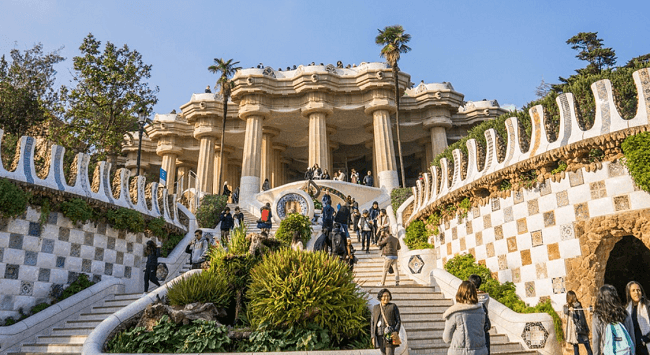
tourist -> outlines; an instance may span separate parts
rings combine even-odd
[[[351,183],[355,184],[359,184],[360,182],[359,174],[355,169],[351,169],[350,180]]]
[[[205,260],[205,255],[208,249],[208,243],[207,239],[203,235],[202,230],[195,230],[195,239],[193,239],[190,245],[191,255],[190,262],[192,266],[192,269],[200,269],[202,264]]]
[[[372,220],[372,228],[373,228],[371,236],[373,238],[372,241],[373,245],[377,245],[378,238],[377,231],[377,218],[379,217],[380,211],[377,201],[373,201],[372,207],[369,211],[369,215],[371,220]]]
[[[258,220],[257,227],[263,231],[261,232],[266,232],[268,233],[272,227],[272,215],[270,205],[271,204],[267,202],[264,206],[260,208],[260,219]]]
[[[331,196],[327,193],[325,193],[322,198],[322,204],[324,205],[328,204],[331,205],[332,203]]]
[[[205,91],[205,93],[212,93],[209,85],[207,85]]]
[[[345,202],[340,208],[337,212],[334,218],[334,222],[338,222],[341,226],[341,230],[347,238],[349,238],[348,225],[350,218],[350,211],[347,202]]]
[[[144,272],[144,294],[148,293],[149,287],[149,282],[153,283],[157,286],[161,286],[156,276],[156,272],[158,264],[158,259],[160,255],[160,242],[155,236],[156,243],[152,240],[147,241],[145,249],[145,254],[147,258],[146,264]]]
[[[356,232],[357,238],[357,242],[361,242],[361,230],[358,225],[361,217],[361,213],[359,212],[358,205],[355,206],[353,203],[351,215],[353,231]]]
[[[374,186],[374,180],[372,176],[372,172],[370,171],[368,171],[366,176],[363,179],[363,183],[365,186],[372,187]]]
[[[566,342],[573,345],[574,355],[579,355],[579,344],[583,344],[586,350],[588,355],[592,355],[592,351],[589,342],[589,330],[583,309],[581,304],[578,300],[574,291],[571,290],[567,292],[566,297],[567,304],[563,308],[563,312],[567,316],[565,334]]]
[[[322,171],[318,164],[314,164],[313,168],[312,166],[312,171],[313,179],[321,179]]]
[[[239,187],[236,187],[232,195],[232,201],[234,204],[238,204],[239,202]]]
[[[231,195],[231,191],[228,187],[228,183],[229,182],[225,181],[223,187],[223,195],[229,197]]]
[[[312,180],[313,178],[313,169],[310,167],[308,167],[305,173],[305,180]]]
[[[340,170],[338,172],[338,177],[339,181],[346,182],[347,180],[346,174],[344,173]]]
[[[641,354],[646,355],[650,354],[650,319],[649,315],[650,311],[650,301],[648,300],[643,288],[639,282],[635,281],[631,281],[626,286],[626,290],[627,306],[626,310],[631,317],[634,329],[634,333],[636,352],[637,355]]]
[[[295,251],[302,251],[304,250],[304,246],[299,231],[294,231],[293,234],[291,245],[291,249]]]
[[[393,344],[391,336],[393,332],[399,333],[401,325],[401,321],[398,306],[391,302],[392,296],[389,290],[384,288],[379,291],[377,297],[380,303],[374,306],[371,315],[371,338],[373,346],[380,349],[381,353],[387,355],[394,355],[394,349],[398,346]]]
[[[617,348],[622,349],[628,347],[632,348],[630,354],[634,354],[634,346],[635,342],[633,320],[622,305],[619,297],[616,288],[609,284],[605,284],[599,289],[594,308],[594,312],[592,318],[592,347],[594,355],[600,355],[604,353],[605,343],[612,344],[613,339],[604,339],[608,327],[617,332],[615,341]]]
[[[326,203],[323,208],[322,211],[322,230],[327,233],[331,232],[333,226],[334,218],[334,208],[328,203]]]
[[[463,355],[467,354],[480,355],[486,355],[488,352],[485,342],[484,329],[484,324],[485,314],[482,307],[478,302],[476,289],[473,283],[468,281],[463,281],[459,287],[456,296],[456,303],[447,309],[444,313],[445,325],[442,337],[443,341],[450,344],[447,355]]]
[[[221,223],[220,224],[221,237],[221,241],[224,246],[228,244],[228,239],[230,231],[234,225],[233,217],[230,212],[230,207],[225,207],[224,211],[221,213],[220,218]]]
[[[479,289],[482,283],[482,279],[479,275],[473,274],[468,277],[468,281],[470,281],[475,287],[477,291],[477,296],[479,304],[482,306],[485,313],[485,321],[484,326],[485,338],[485,342],[487,350],[487,354],[490,354],[490,336],[489,331],[491,327],[491,322],[489,318],[488,307],[490,298],[487,293]]]
[[[384,264],[382,280],[377,286],[384,286],[386,278],[389,268],[393,268],[395,275],[395,286],[399,286],[399,277],[398,256],[398,252],[401,248],[399,240],[393,236],[388,230],[384,235],[384,237],[379,243],[379,245],[382,250],[382,255],[385,257]]]
[[[364,249],[368,255],[369,253],[369,249],[371,241],[371,234],[373,230],[372,225],[372,221],[367,210],[363,210],[363,214],[361,215],[358,223],[358,227],[361,231],[362,252]]]
[[[347,262],[349,266],[351,271],[353,271],[354,267],[355,262],[356,264],[355,250],[352,244],[352,243],[351,239],[347,239],[347,245],[346,252],[347,250],[346,258],[346,262]]]
[[[381,209],[379,214],[377,217],[377,235],[375,237],[376,240],[380,240],[383,235],[384,234],[389,231],[390,227],[390,222],[385,209]]]
[[[270,189],[270,183],[268,179],[269,178],[266,178],[263,183],[262,187],[262,191],[266,191]]]
[[[234,228],[238,228],[244,224],[244,215],[241,211],[239,207],[238,206],[234,208],[233,221]]]
[[[341,261],[345,260],[346,251],[347,239],[339,223],[335,223],[333,229],[330,242],[331,242],[331,254],[338,256]]]
[[[322,172],[321,179],[324,180],[329,180],[331,178],[327,169],[324,169],[323,174]]]

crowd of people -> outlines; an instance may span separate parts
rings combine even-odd
[[[308,167],[305,173],[305,180],[330,180],[348,182],[355,184],[359,184],[372,187],[374,184],[374,179],[371,171],[367,171],[367,174],[362,178],[360,178],[360,174],[355,169],[351,169],[349,180],[347,174],[341,170],[335,171],[333,178],[330,174],[327,169],[321,169],[318,164],[314,164],[312,167]]]

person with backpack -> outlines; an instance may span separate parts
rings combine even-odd
[[[566,342],[573,345],[574,355],[579,355],[579,344],[583,344],[586,350],[588,355],[592,355],[592,351],[589,342],[589,330],[583,309],[581,304],[578,300],[574,291],[570,290],[566,295],[567,304],[563,308],[563,312],[567,317],[565,333]]]
[[[358,225],[358,229],[361,230],[362,238],[361,236],[362,247],[362,251],[365,250],[367,255],[369,253],[369,249],[371,241],[371,234],[373,230],[372,223],[368,210],[364,210],[359,220]]]
[[[639,282],[635,281],[630,281],[626,286],[626,293],[627,303],[626,310],[631,317],[634,330],[635,346],[637,355],[648,355],[650,352],[650,319],[649,315],[650,311],[650,302],[647,298],[643,288]]]
[[[345,235],[341,228],[340,224],[335,223],[331,238],[331,254],[337,256],[343,260],[346,254],[346,247],[347,243]]]
[[[330,233],[332,229],[333,225],[334,217],[334,208],[328,203],[323,205],[322,214],[322,230],[327,233]]]
[[[261,229],[262,232],[266,232],[268,233],[272,227],[272,215],[271,210],[270,203],[267,202],[260,210],[260,219],[259,219],[257,224],[257,228]]]
[[[331,205],[332,204],[332,200],[330,195],[327,193],[325,193],[322,198],[322,204],[323,206],[327,204]]]
[[[242,225],[244,224],[244,215],[241,211],[239,207],[237,206],[234,211],[233,218],[234,228],[238,228]]]
[[[373,228],[371,236],[372,236],[373,245],[377,245],[378,239],[378,235],[377,230],[378,232],[377,218],[379,217],[380,211],[377,201],[373,201],[372,207],[369,211],[369,215],[371,220],[372,220],[372,228]]]
[[[450,344],[447,355],[464,355],[468,354],[477,355],[487,355],[488,351],[485,343],[484,328],[485,314],[482,306],[478,302],[478,298],[476,289],[473,283],[468,281],[463,281],[459,287],[456,296],[456,303],[447,309],[443,314],[443,319],[445,319],[445,325],[442,337],[444,342]]]
[[[490,355],[490,336],[489,331],[491,327],[491,322],[489,318],[488,308],[490,297],[487,293],[479,289],[482,283],[482,279],[479,275],[473,274],[468,277],[468,281],[470,281],[475,287],[477,291],[477,298],[480,305],[482,305],[485,315],[484,329],[485,337],[485,343],[487,350],[487,354]]]
[[[384,263],[382,280],[377,286],[384,286],[386,278],[388,272],[391,267],[394,269],[395,277],[395,286],[399,286],[399,277],[398,256],[398,252],[401,247],[399,240],[396,238],[389,231],[384,234],[384,238],[379,242],[379,245],[382,250],[382,254],[385,258]]]
[[[361,217],[361,213],[359,212],[358,207],[353,205],[352,210],[351,216],[352,222],[353,231],[356,232],[357,238],[357,242],[361,242],[361,231],[359,227],[358,226],[359,221]]]
[[[349,206],[347,202],[344,202],[344,203],[337,212],[334,218],[334,222],[339,223],[340,225],[341,232],[343,232],[344,233],[346,238],[349,238],[348,226],[348,222],[350,219],[350,213]]]
[[[220,218],[221,221],[220,225],[221,237],[222,246],[228,244],[228,239],[230,231],[233,228],[234,224],[233,216],[231,215],[229,207],[225,207],[224,211],[222,212]]]
[[[158,264],[158,259],[160,256],[160,245],[157,244],[161,243],[156,239],[156,243],[152,240],[147,241],[145,249],[145,255],[147,258],[146,264],[144,272],[144,294],[148,293],[149,287],[149,282],[153,282],[156,286],[160,286],[156,273]]]
[[[618,354],[635,355],[635,348],[634,327],[630,316],[622,305],[616,289],[613,285],[605,284],[599,290],[596,299],[592,321],[592,347],[594,355],[602,355]]]
[[[358,261],[355,255],[355,250],[352,244],[352,243],[351,239],[347,239],[346,251],[347,251],[345,258],[345,260],[348,264],[350,268],[352,272],[354,268],[354,264]]]

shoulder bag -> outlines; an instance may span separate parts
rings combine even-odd
[[[401,340],[397,331],[394,331],[390,333],[390,337],[392,345],[394,346],[398,346],[401,344]],[[385,325],[388,327],[389,324],[385,316],[384,309],[382,308],[384,308],[380,303],[380,309]],[[387,333],[385,330],[384,334],[386,335]]]

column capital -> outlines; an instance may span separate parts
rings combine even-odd
[[[288,145],[280,143],[274,143],[276,142],[272,143],[272,149],[277,150],[281,152],[283,152],[287,149]]]
[[[378,110],[386,110],[390,113],[394,113],[396,110],[395,100],[392,96],[393,91],[391,90],[383,89],[379,90],[372,90],[372,100],[365,105],[364,112],[369,115]]]
[[[214,115],[209,115],[204,115],[198,116],[193,120],[194,124],[194,130],[193,134],[196,139],[200,139],[206,137],[217,137],[221,132],[221,128],[218,124],[218,116]]]
[[[452,126],[452,122],[450,118],[445,116],[438,116],[436,117],[431,117],[424,120],[423,119],[423,124],[424,128],[429,129],[433,128],[434,127],[440,127],[449,128]]]
[[[158,140],[156,150],[156,154],[161,157],[169,154],[180,155],[183,151],[182,147],[176,144],[176,137],[172,136],[163,136]]]
[[[232,146],[226,145],[224,145],[224,153],[229,154],[231,154],[235,152],[236,148]],[[215,153],[219,152],[220,150],[220,143],[216,142],[215,143]]]
[[[337,142],[330,140],[328,140],[328,143],[331,150],[335,150],[339,148],[340,144]]]
[[[372,149],[374,145],[374,139],[370,139],[372,140],[369,140],[365,142],[364,143],[365,148]]]
[[[281,131],[279,129],[267,126],[262,128],[262,134],[264,135],[268,135],[272,137],[275,137],[280,134]]]
[[[323,113],[327,116],[332,115],[333,111],[333,107],[325,102],[319,101],[309,101],[306,105],[301,108],[301,113],[303,117],[309,118],[310,115],[314,113]]]

